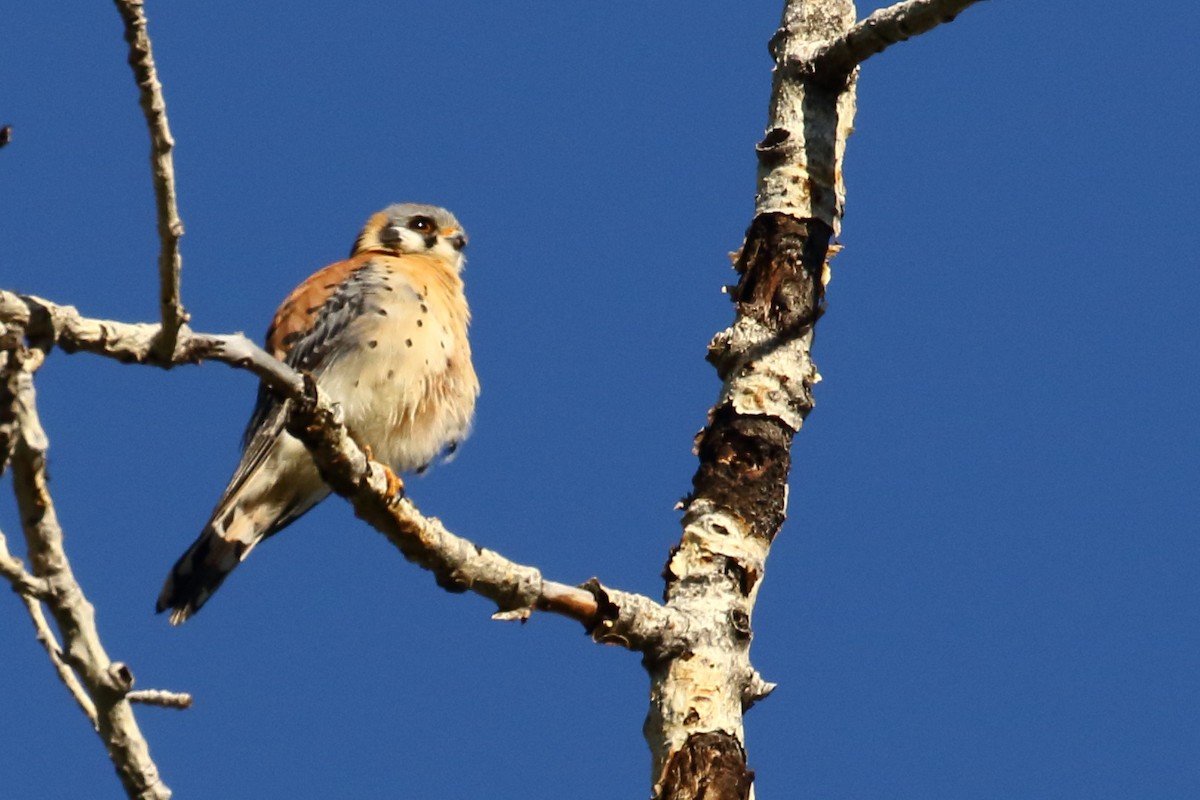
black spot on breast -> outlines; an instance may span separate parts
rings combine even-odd
[[[383,308],[379,308],[376,310],[378,315],[383,316],[388,316],[388,312],[387,309]]]
[[[416,322],[417,327],[423,327],[423,320],[419,318]]]
[[[378,341],[376,340],[369,340],[367,344],[369,348],[373,349],[377,347],[378,345]]]
[[[395,370],[393,369],[389,369],[387,373],[387,379],[390,380],[394,378],[395,376]]]
[[[360,384],[360,382],[359,380],[355,380],[353,384],[354,389],[355,388],[358,388]]]
[[[422,302],[420,306],[420,309],[422,313],[428,313],[428,309],[427,305]]]
[[[411,348],[413,345],[413,341],[411,338],[407,338],[409,339],[406,339],[406,346]]]

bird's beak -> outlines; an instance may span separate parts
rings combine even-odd
[[[457,228],[445,228],[440,231],[441,235],[452,245],[455,250],[459,251],[463,250],[467,243],[467,236]]]

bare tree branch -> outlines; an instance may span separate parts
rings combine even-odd
[[[646,597],[605,587],[594,579],[580,588],[544,579],[539,570],[512,561],[447,531],[437,519],[423,517],[411,502],[400,498],[401,483],[387,468],[367,457],[339,419],[339,408],[320,397],[316,386],[239,334],[216,336],[181,329],[173,355],[165,361],[155,346],[159,326],[85,318],[74,308],[0,290],[0,325],[23,331],[31,340],[43,339],[69,352],[84,350],[125,362],[167,367],[210,359],[253,372],[281,396],[294,402],[288,429],[309,447],[325,481],[337,492],[351,501],[358,515],[389,538],[406,558],[434,573],[439,584],[451,591],[472,591],[498,603],[498,619],[526,619],[533,610],[549,611],[579,621],[597,641],[658,653],[682,649],[690,620]]]
[[[657,796],[677,800],[696,797],[743,798],[753,795],[742,735],[742,712],[773,689],[750,665],[751,616],[770,546],[785,520],[792,440],[814,405],[812,387],[821,379],[810,356],[814,327],[822,314],[832,238],[839,232],[845,196],[842,163],[855,112],[855,80],[858,63],[891,44],[945,22],[976,0],[911,0],[872,15],[857,26],[852,0],[788,0],[770,48],[776,62],[767,130],[757,149],[759,161],[756,213],[734,265],[740,280],[730,293],[736,309],[734,324],[714,337],[708,354],[724,384],[696,444],[700,463],[683,514],[683,536],[665,569],[667,607],[682,611],[697,623],[688,657],[651,665],[651,710],[645,730],[653,754]]]
[[[9,332],[0,331],[0,343],[15,336],[27,335],[31,338],[43,338],[67,352],[84,351],[106,356],[124,363],[138,363],[167,368],[182,364],[199,363],[207,358],[251,371],[273,389],[285,393],[301,393],[304,385],[299,375],[258,347],[242,334],[210,335],[192,333],[186,326],[180,330],[174,351],[164,356],[156,346],[162,326],[143,323],[126,323],[82,317],[73,306],[58,305],[30,295],[19,295],[0,289],[0,325],[7,328]]]
[[[181,274],[182,260],[179,241],[185,229],[178,212],[172,152],[175,143],[170,131],[161,83],[158,78],[144,10],[144,0],[114,0],[125,26],[125,39],[129,48],[128,62],[133,71],[140,95],[140,102],[150,134],[152,174],[156,200],[158,234],[160,239],[159,273],[162,328],[157,348],[164,359],[173,352],[179,330],[189,319],[181,299]]]
[[[823,310],[824,276],[831,238],[839,226],[844,196],[840,164],[854,115],[854,81],[823,83],[778,66],[842,35],[855,21],[851,0],[789,0],[771,47],[777,61],[766,135],[758,146],[759,166],[756,212],[734,264],[740,280],[730,293],[736,309],[734,324],[714,337],[707,355],[724,383],[707,425],[697,438],[699,465],[682,517],[683,535],[665,568],[667,605],[704,621],[689,657],[650,665],[651,709],[645,730],[654,759],[655,796],[671,800],[753,797],[752,779],[743,745],[743,712],[773,689],[750,664],[751,619],[771,543],[785,521],[792,441],[813,406],[812,386],[820,379],[810,354],[814,327]]]
[[[63,546],[63,535],[48,488],[46,469],[46,451],[48,443],[37,414],[32,371],[41,360],[42,350],[33,348],[26,364],[15,352],[9,354],[8,369],[21,369],[26,379],[19,381],[14,399],[17,421],[17,434],[12,456],[13,482],[33,574],[46,585],[43,597],[67,646],[61,651],[41,614],[40,603],[28,597],[25,603],[58,672],[98,731],[129,797],[144,800],[164,800],[172,794],[161,780],[125,695],[133,685],[133,676],[125,665],[111,661],[100,642],[94,611],[73,574]],[[77,681],[64,668],[64,663],[74,671]]]
[[[534,609],[552,612],[580,621],[596,640],[654,653],[681,648],[689,620],[643,596],[603,587],[595,579],[581,589],[545,580],[536,568],[518,564],[447,531],[437,519],[423,517],[408,499],[401,499],[399,480],[384,466],[367,458],[337,418],[337,410],[320,401],[314,381],[308,379],[303,397],[295,397],[287,429],[308,447],[324,479],[334,491],[352,502],[357,515],[387,537],[407,559],[434,573],[439,585],[450,591],[474,591],[498,604],[501,619],[526,619]]]
[[[743,713],[775,688],[750,665],[751,618],[770,547],[786,516],[792,440],[813,407],[812,387],[821,379],[810,356],[814,327],[822,313],[831,239],[839,233],[845,194],[841,166],[855,111],[855,80],[860,62],[896,43],[946,22],[977,0],[907,0],[856,23],[852,0],[788,0],[779,31],[770,43],[776,66],[767,133],[757,147],[759,166],[756,212],[736,260],[735,321],[712,339],[708,352],[723,385],[696,446],[700,462],[683,509],[682,535],[665,568],[666,603],[605,587],[596,578],[579,587],[562,584],[451,533],[404,498],[402,481],[355,442],[336,405],[323,397],[315,381],[272,358],[243,335],[210,335],[190,331],[180,293],[182,223],[177,210],[171,135],[141,0],[116,0],[149,133],[160,245],[159,268],[161,325],[131,324],[82,317],[74,308],[0,290],[0,470],[11,464],[32,572],[10,553],[0,532],[0,574],[20,594],[55,669],[103,739],[130,798],[169,798],[132,713],[131,703],[188,708],[191,696],[157,690],[132,691],[133,677],[126,665],[110,661],[100,642],[92,608],[71,572],[47,484],[45,455],[48,443],[38,421],[32,375],[51,346],[165,368],[212,359],[252,372],[289,404],[288,431],[307,446],[325,481],[409,560],[428,570],[449,591],[473,591],[497,603],[496,619],[526,619],[537,609],[579,620],[596,640],[643,652],[651,681],[651,706],[644,730],[652,751],[655,796],[672,800],[746,800],[753,797],[753,778],[743,745]],[[49,608],[66,646],[60,646],[42,611]]]
[[[16,439],[17,429],[15,401],[17,384],[21,370],[15,365],[15,357],[9,350],[20,346],[20,336],[10,343],[5,341],[8,332],[0,322],[0,348],[9,348],[0,350],[0,477],[6,471]]]
[[[47,591],[45,583],[27,571],[20,559],[12,555],[8,549],[5,535],[0,531],[0,576],[9,581],[15,591],[24,596],[36,599],[44,597]]]
[[[160,690],[135,690],[127,693],[126,698],[129,702],[183,710],[191,707],[193,699],[190,693],[179,693]]]
[[[784,69],[793,69],[827,76],[833,80],[843,79],[859,64],[891,46],[926,32],[941,24],[952,22],[961,11],[981,0],[908,0],[875,12],[856,24],[839,37],[816,48],[808,58],[788,61]]]
[[[90,722],[94,730],[99,731],[99,722],[95,705],[75,673],[65,661],[62,649],[45,616],[41,602],[30,596],[21,593],[21,598],[33,623],[37,639],[43,646],[58,676]]]

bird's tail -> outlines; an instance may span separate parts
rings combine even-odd
[[[171,625],[179,625],[198,611],[237,565],[244,559],[263,536],[261,527],[249,524],[223,526],[214,518],[191,546],[175,564],[161,591],[156,604],[157,613],[171,609],[170,620]],[[242,516],[241,523],[250,521]]]

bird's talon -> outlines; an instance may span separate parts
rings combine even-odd
[[[402,479],[398,476],[388,467],[384,465],[384,470],[387,483],[387,490],[386,495],[390,503],[394,505],[404,498],[405,492],[405,488]]]

